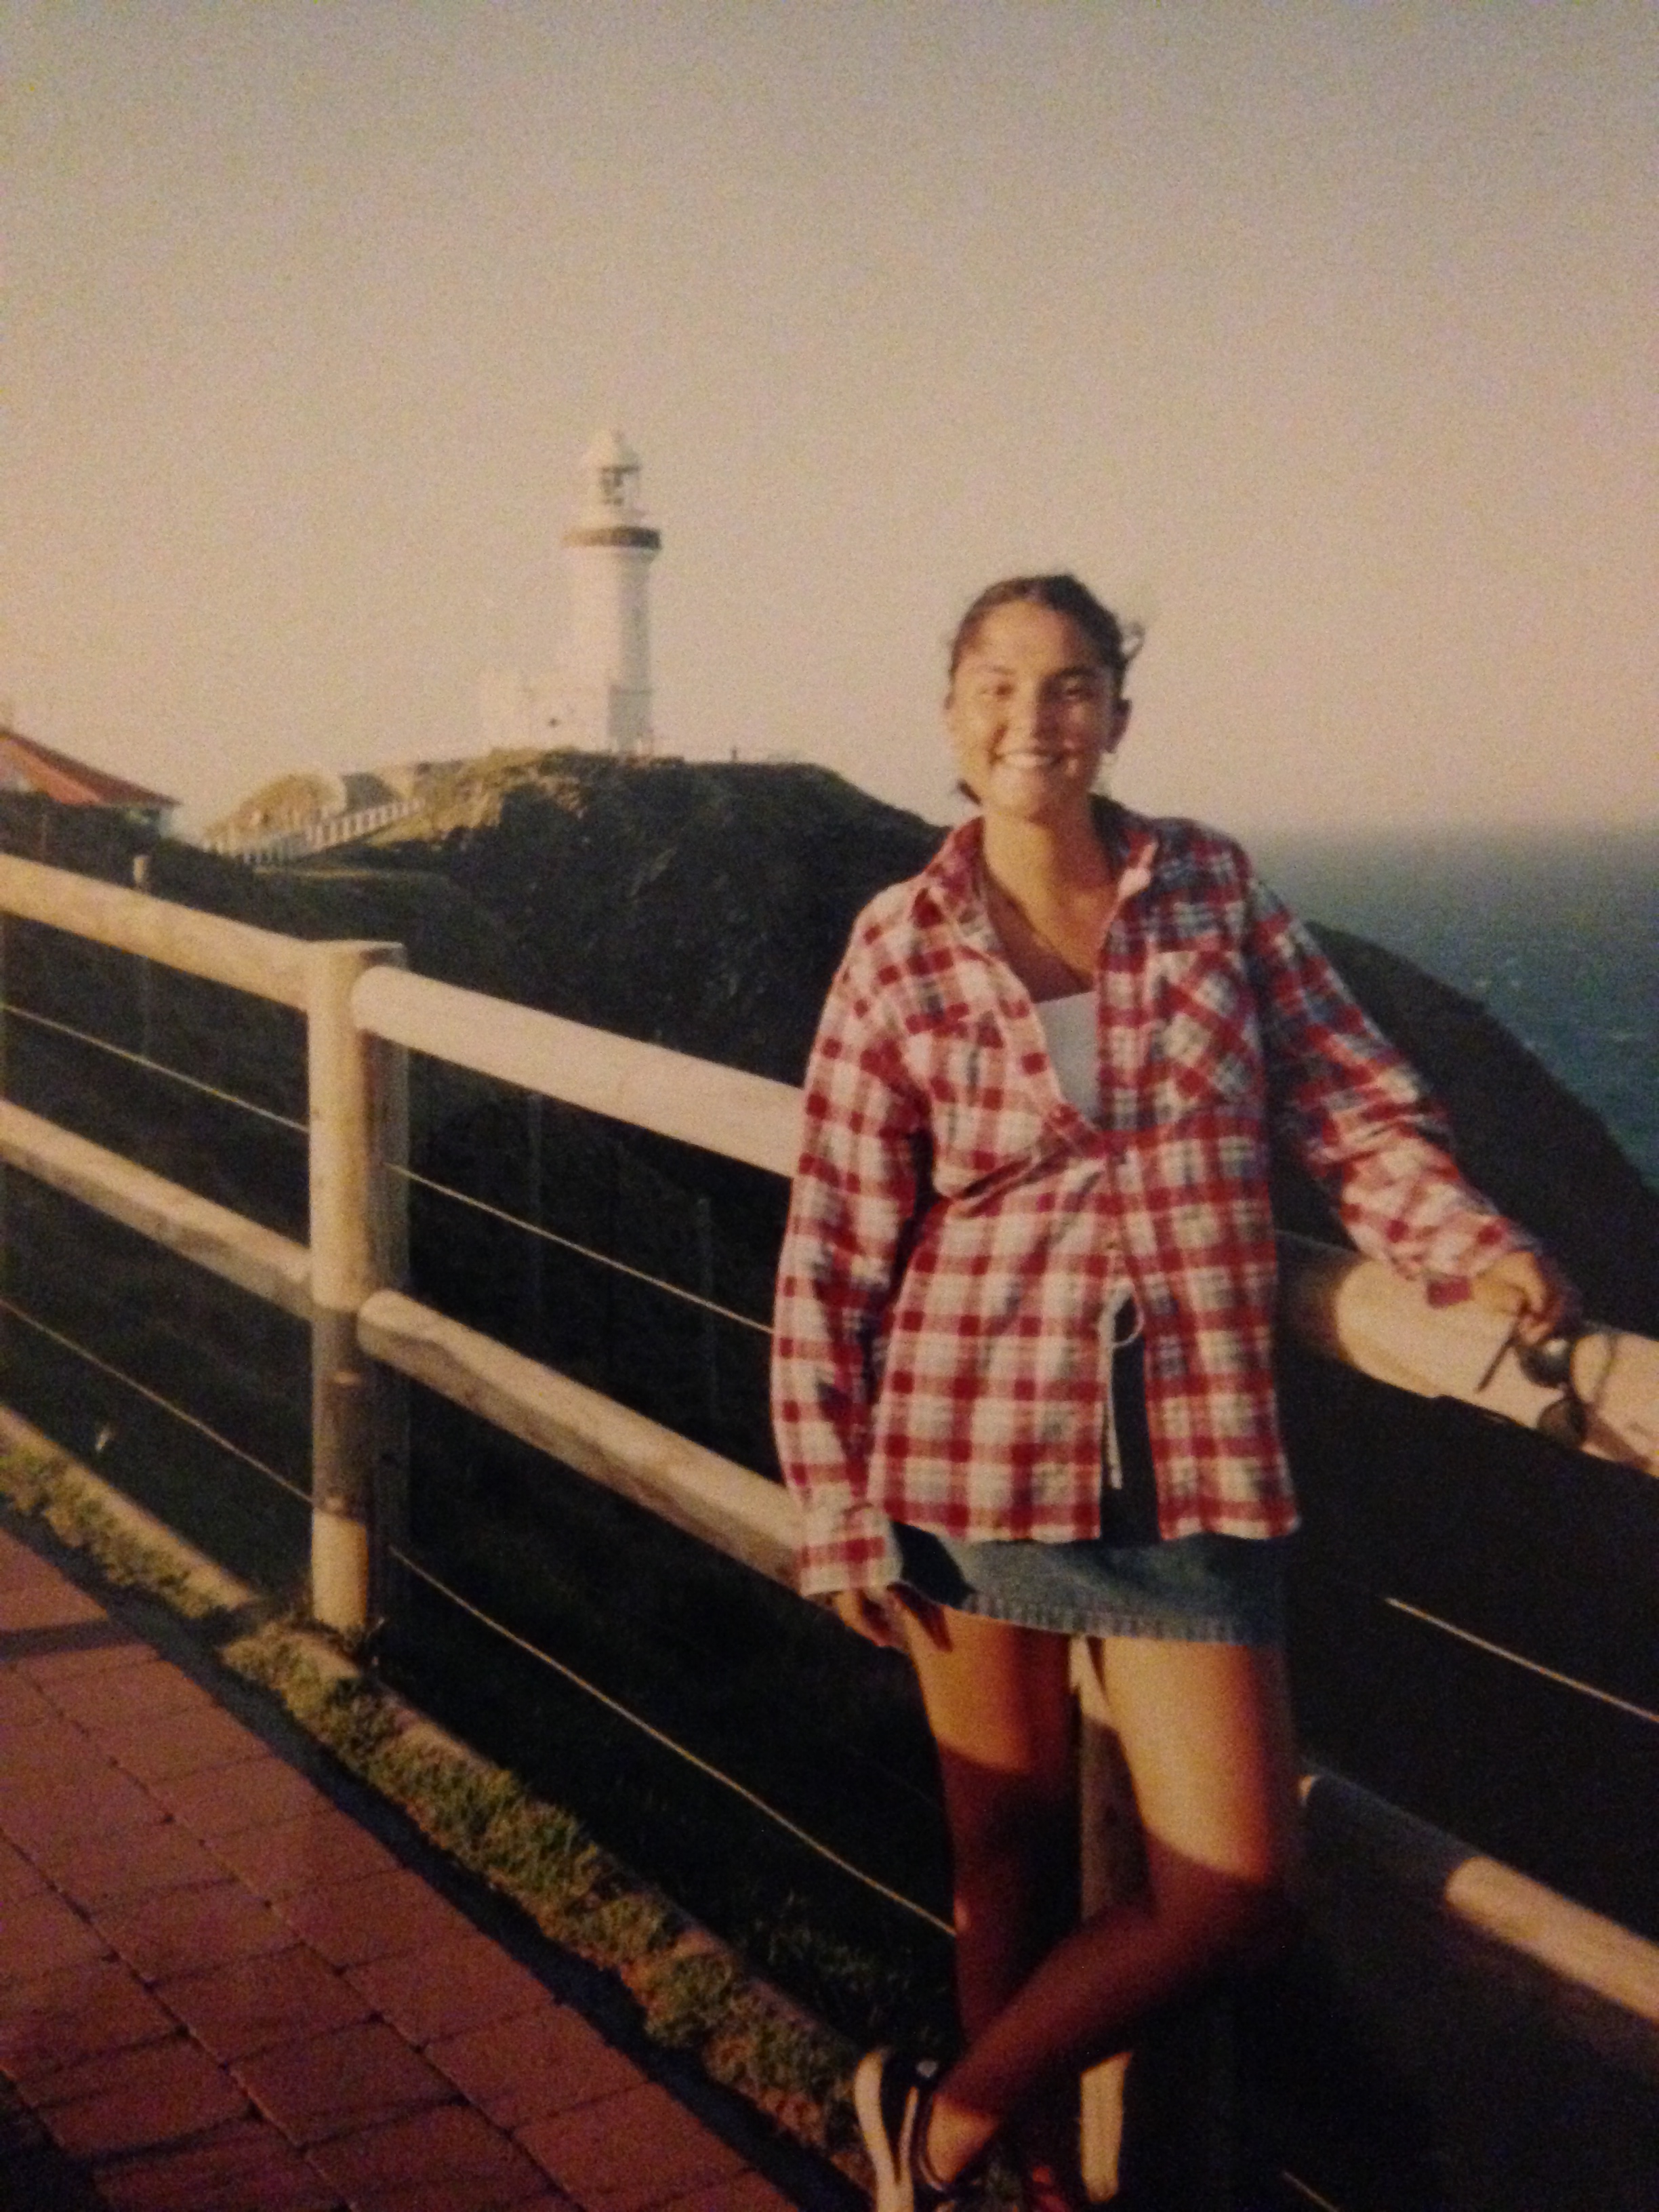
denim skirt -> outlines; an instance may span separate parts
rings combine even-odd
[[[1122,1345],[1113,1364],[1113,1410],[1118,1443],[1117,1480],[1103,1489],[1103,1536],[1076,1541],[963,1540],[905,1524],[894,1525],[905,1588],[951,1609],[1056,1633],[1270,1645],[1283,1642],[1285,1538],[1241,1538],[1206,1532],[1161,1541],[1157,1535],[1157,1499],[1141,1378],[1140,1342]]]

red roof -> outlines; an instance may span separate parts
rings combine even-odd
[[[125,808],[168,809],[180,803],[93,767],[6,728],[0,728],[0,792],[31,793],[64,804]]]

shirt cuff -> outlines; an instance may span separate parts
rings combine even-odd
[[[1517,1251],[1542,1251],[1542,1243],[1507,1218],[1494,1213],[1485,1218],[1475,1229],[1437,1238],[1428,1253],[1425,1286],[1429,1304],[1437,1307],[1461,1303],[1471,1297],[1474,1280],[1499,1261]]]
[[[902,1565],[890,1522],[875,1506],[860,1503],[806,1507],[803,1511],[798,1585],[803,1597],[825,1596],[844,1589],[884,1590],[899,1579]]]

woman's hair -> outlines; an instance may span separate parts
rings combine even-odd
[[[960,620],[951,643],[948,666],[951,680],[964,653],[973,647],[988,616],[1000,606],[1023,602],[1037,604],[1071,621],[1088,637],[1120,687],[1144,640],[1139,624],[1123,623],[1076,578],[1065,573],[1009,578],[994,584],[977,596]]]

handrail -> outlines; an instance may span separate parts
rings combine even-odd
[[[1280,1321],[1304,1347],[1419,1396],[1454,1399],[1532,1428],[1558,1392],[1532,1381],[1515,1359],[1501,1358],[1512,1330],[1509,1317],[1469,1302],[1432,1307],[1421,1291],[1382,1263],[1298,1236],[1279,1235]],[[1588,1431],[1579,1448],[1589,1455],[1659,1475],[1659,1341],[1591,1324],[1576,1343],[1571,1361],[1574,1385],[1589,1413]]]
[[[401,1293],[380,1290],[364,1302],[358,1318],[358,1342],[369,1355],[656,1514],[708,1545],[791,1589],[796,1588],[800,1515],[793,1496],[779,1485]]]
[[[307,1248],[9,1102],[0,1099],[0,1159],[301,1319],[310,1317],[310,1255]]]
[[[800,1147],[800,1092],[793,1086],[402,970],[382,968],[362,975],[353,991],[353,1012],[361,1027],[380,1038],[528,1090],[788,1176],[793,1174]]]
[[[0,909],[263,998],[303,1010],[307,1000],[307,942],[175,903],[140,891],[0,854]]]

